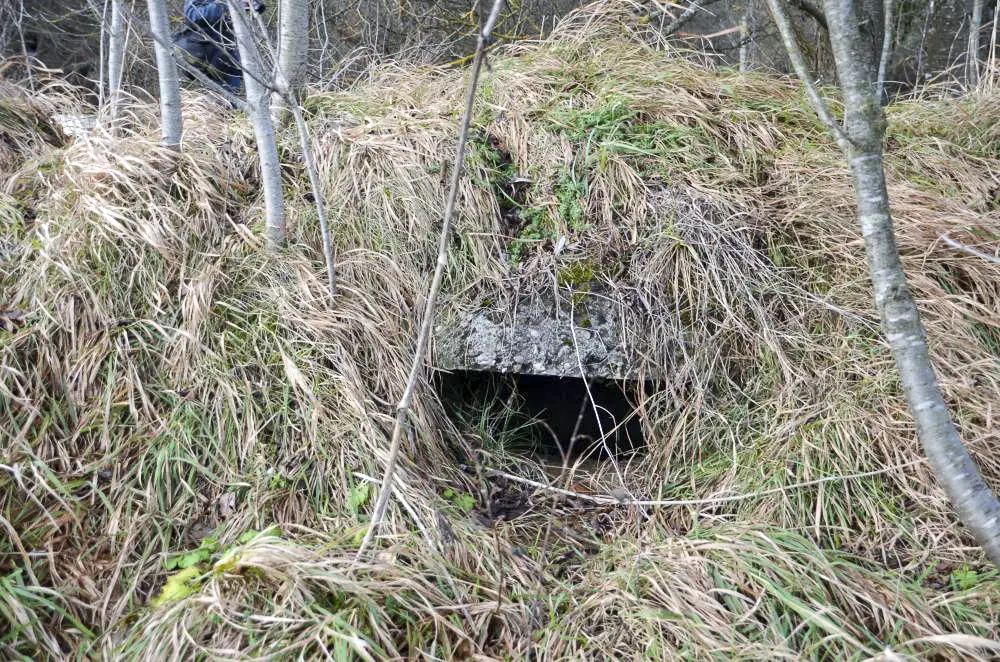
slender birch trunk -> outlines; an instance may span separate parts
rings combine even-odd
[[[280,0],[280,9],[278,31],[278,66],[288,86],[287,92],[294,99],[298,99],[298,94],[305,81],[306,67],[309,39],[309,0]],[[287,114],[280,110],[285,107],[286,95],[275,93],[272,98],[273,118],[280,119]]]
[[[1000,18],[1000,0],[997,0],[994,9],[991,30],[991,36],[989,48],[989,55],[987,61],[987,70],[989,74],[988,86],[993,88],[996,84],[996,68],[997,30],[997,23]]]
[[[967,83],[970,88],[974,88],[979,84],[980,76],[979,58],[980,44],[980,33],[982,25],[982,17],[984,5],[983,0],[973,0],[972,13],[971,13],[968,37],[967,68]]]
[[[748,71],[749,67],[750,39],[751,31],[750,21],[751,23],[751,14],[752,0],[747,0],[741,17],[740,26],[739,71],[744,72]]]
[[[880,101],[884,98],[885,90],[885,82],[889,64],[891,60],[893,52],[893,27],[895,10],[894,10],[895,0],[884,0],[883,14],[884,22],[883,42],[879,60],[879,64],[877,76],[877,90]]]
[[[171,44],[169,20],[164,0],[147,0],[148,10],[151,32],[154,38],[154,46],[158,72],[162,138],[165,146],[179,150],[183,127],[180,102],[180,88],[177,65],[167,44]]]
[[[298,132],[302,154],[309,179],[320,228],[331,298],[336,298],[336,269],[333,245],[326,214],[323,196],[306,121],[298,102],[289,92],[289,85],[282,70],[279,66],[275,72],[274,95],[283,97],[290,107]],[[257,23],[271,58],[277,59],[277,52],[261,17],[256,15]]]
[[[845,105],[845,129],[840,130],[821,99],[810,97],[818,113],[844,150],[852,172],[860,222],[876,303],[916,428],[918,437],[941,485],[965,524],[977,539],[992,562],[1000,568],[1000,503],[986,484],[961,440],[945,404],[930,360],[925,334],[915,303],[910,293],[895,239],[883,165],[884,115],[872,81],[872,54],[859,29],[853,0],[826,0],[825,9],[831,44]],[[793,62],[802,60],[797,45],[787,35],[787,13],[781,0],[769,0],[771,10]],[[796,68],[808,91],[814,88],[805,71]]]
[[[280,165],[275,138],[274,129],[269,110],[269,78],[264,76],[259,53],[243,3],[236,0],[227,0],[241,59],[247,100],[254,128],[260,162],[261,178],[264,191],[266,218],[266,238],[272,249],[283,245],[285,240],[285,220]]]
[[[116,123],[119,117],[121,100],[121,82],[123,73],[124,61],[125,33],[125,15],[124,0],[111,0],[111,17],[108,44],[108,80],[109,114],[112,125]]]
[[[100,26],[100,30],[98,74],[98,108],[104,108],[106,97],[106,85],[107,77],[105,73],[107,63],[106,50],[108,27],[108,10],[109,0],[104,0],[103,10],[98,12],[96,6],[93,6],[95,13],[99,13],[101,19]],[[88,0],[92,3],[95,0]]]

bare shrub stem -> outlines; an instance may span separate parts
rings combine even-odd
[[[841,148],[846,151],[849,144],[846,136],[820,96],[808,71],[805,60],[796,40],[795,32],[782,0],[767,0],[773,17],[794,70],[796,74],[802,82],[809,100],[818,116],[832,134]]]
[[[180,101],[180,90],[177,66],[175,61],[171,56],[171,48],[163,44],[169,43],[170,25],[164,0],[147,0],[151,35],[155,35],[154,48],[157,65],[161,114],[161,131],[164,145],[176,150],[180,149],[183,126]]]
[[[261,178],[265,202],[265,233],[269,246],[273,249],[283,245],[286,238],[285,215],[279,158],[269,108],[269,88],[261,82],[265,80],[258,48],[253,38],[252,24],[247,23],[240,0],[227,0],[240,54],[241,66],[245,73],[244,80],[247,101],[250,107],[260,164]]]
[[[884,0],[883,12],[884,16],[884,25],[883,42],[879,62],[879,66],[877,76],[877,93],[880,100],[883,98],[885,87],[885,82],[893,51],[893,27],[895,19],[895,0]]]
[[[332,241],[325,209],[324,200],[307,125],[299,104],[297,88],[292,87],[284,68],[277,60],[278,55],[262,18],[256,13],[257,25],[275,63],[274,98],[282,98],[285,105],[291,110],[299,138],[300,146],[314,199],[314,204],[320,226],[325,264],[327,269],[328,286],[331,298],[336,298],[336,265]],[[276,122],[275,115],[272,111],[272,122]]]
[[[427,297],[423,320],[419,332],[408,378],[403,394],[398,404],[392,433],[389,453],[379,494],[369,527],[358,549],[356,558],[360,559],[383,520],[391,492],[391,486],[400,449],[403,432],[415,389],[423,373],[425,355],[433,324],[434,307],[440,288],[447,261],[447,251],[463,165],[465,148],[472,116],[477,85],[492,31],[505,0],[494,0],[489,16],[479,35],[474,61],[469,82],[464,114],[459,135],[449,192],[441,230],[436,267]]]

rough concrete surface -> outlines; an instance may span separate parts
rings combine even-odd
[[[439,322],[435,329],[435,368],[447,370],[466,370],[524,374],[611,379],[625,379],[636,350],[635,340],[623,331],[621,304],[598,294],[555,295],[551,293],[522,299],[513,312],[486,307],[452,316]]]

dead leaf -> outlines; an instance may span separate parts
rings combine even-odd
[[[26,317],[26,312],[18,310],[0,310],[0,329],[10,333],[15,333],[24,325]]]
[[[227,519],[232,516],[235,510],[236,500],[236,493],[228,492],[220,496],[217,501],[219,515],[220,519]]]

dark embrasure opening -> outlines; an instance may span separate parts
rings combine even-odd
[[[632,381],[591,380],[589,384],[582,378],[496,373],[477,371],[440,371],[435,375],[434,384],[445,411],[462,431],[479,435],[486,445],[495,445],[509,452],[534,454],[548,460],[606,459],[627,456],[643,451],[645,446],[644,426],[637,410],[641,383]]]

